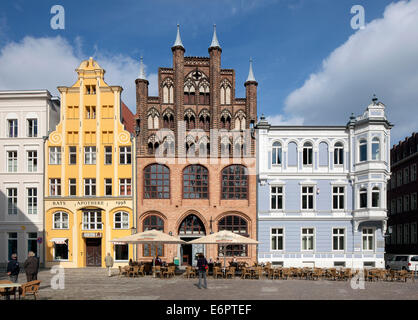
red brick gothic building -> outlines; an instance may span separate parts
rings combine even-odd
[[[250,71],[245,85],[247,98],[235,98],[235,70],[221,68],[221,48],[218,42],[215,29],[209,50],[209,57],[184,57],[185,49],[181,40],[178,26],[176,40],[172,48],[173,64],[172,68],[158,68],[159,95],[155,97],[148,96],[148,85],[141,60],[140,76],[136,79],[137,99],[137,191],[137,232],[154,228],[179,237],[187,241],[225,229],[256,239],[256,204],[255,143],[253,127],[257,119],[257,86],[250,63]],[[223,258],[224,250],[227,257],[249,262],[256,260],[256,248],[252,246],[229,246],[219,249],[217,245],[200,246],[190,245],[165,245],[153,249],[147,246],[137,246],[137,260],[150,261],[153,255],[158,254],[163,260],[170,262],[177,256],[182,264],[195,264],[194,255],[203,251],[208,259]]]

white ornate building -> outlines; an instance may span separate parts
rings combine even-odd
[[[258,256],[260,262],[271,262],[278,265],[299,267],[306,266],[326,267],[339,266],[358,268],[365,266],[384,267],[384,236],[386,232],[387,211],[386,204],[386,189],[387,181],[390,177],[390,130],[393,126],[388,121],[385,114],[385,106],[374,98],[361,117],[352,116],[346,126],[275,126],[268,124],[263,117],[257,125],[258,207],[258,238],[260,242]]]
[[[48,135],[48,132],[54,129],[59,120],[60,110],[60,101],[53,98],[47,90],[17,90],[15,91],[0,91],[0,153],[1,157],[0,164],[0,264],[4,265],[9,260],[12,253],[17,253],[19,261],[25,261],[28,251],[33,250],[43,262],[43,246],[44,242],[43,227],[43,203],[44,159],[43,148],[44,142],[43,137]]]

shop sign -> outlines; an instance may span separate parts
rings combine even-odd
[[[102,233],[96,232],[98,233],[83,233],[82,236],[83,234],[83,238],[102,238]]]

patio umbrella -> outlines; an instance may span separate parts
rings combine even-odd
[[[143,232],[138,233],[124,237],[110,240],[110,242],[119,243],[143,244],[148,244],[152,246],[152,252],[155,245],[168,244],[182,244],[186,242],[176,237],[167,234],[158,230],[148,230]],[[155,259],[153,259],[153,267],[155,267]],[[154,272],[152,273],[155,278],[155,268],[153,268]]]
[[[233,232],[225,230],[215,233],[187,242],[190,244],[215,244],[227,246],[226,245],[240,244],[245,245],[245,244],[252,245],[257,245],[259,242],[250,238],[242,236]],[[224,250],[224,268],[226,265],[226,256]],[[225,251],[225,246],[224,249]]]

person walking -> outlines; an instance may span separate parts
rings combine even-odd
[[[114,261],[109,252],[108,254],[107,252],[107,256],[105,258],[105,263],[106,267],[108,270],[108,277],[111,277],[111,268],[113,267]]]
[[[16,283],[18,282],[18,277],[20,270],[20,266],[18,261],[17,260],[17,255],[18,254],[14,253],[11,255],[11,259],[8,264],[7,269],[7,273],[9,276],[11,282]]]
[[[39,268],[39,260],[35,255],[34,251],[29,251],[28,256],[28,257],[24,263],[23,266],[24,267],[27,279],[27,282],[34,281],[32,280],[37,280],[37,276]]]
[[[202,277],[204,280],[204,288],[207,289],[206,268],[207,270],[208,266],[208,263],[206,259],[203,254],[204,253],[200,253],[198,257],[197,265],[199,274],[199,280],[198,285],[197,285],[200,290],[201,288],[201,283]]]

